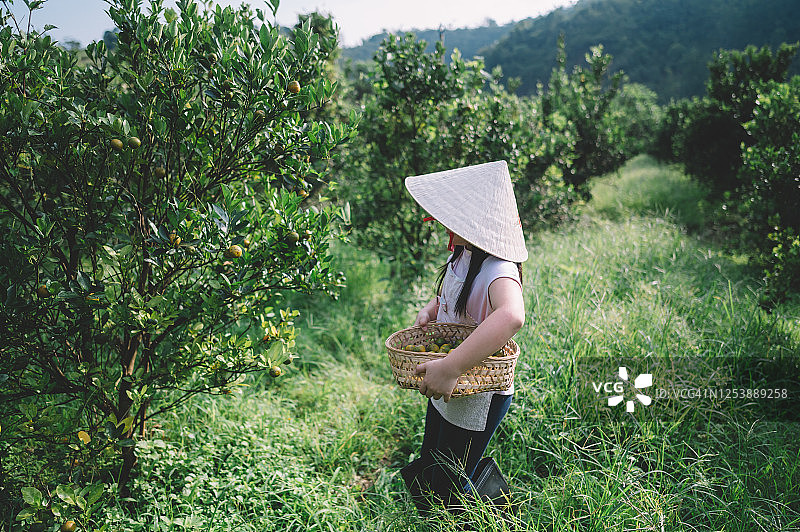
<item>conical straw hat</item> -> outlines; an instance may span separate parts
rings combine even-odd
[[[420,206],[443,225],[475,246],[499,258],[514,262],[524,262],[528,255],[509,172],[506,161],[499,161],[405,178],[405,184],[407,189]]]

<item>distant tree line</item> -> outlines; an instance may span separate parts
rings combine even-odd
[[[643,84],[657,91],[661,102],[703,94],[707,59],[717,49],[743,49],[749,45],[778,47],[781,43],[795,41],[800,35],[800,3],[794,0],[705,0],[698,2],[679,0],[582,0],[572,7],[557,9],[545,16],[521,22],[497,43],[481,51],[489,68],[500,65],[507,76],[520,78],[520,94],[530,94],[536,91],[537,83],[546,81],[553,65],[552,44],[561,32],[566,36],[568,57],[576,58],[592,45],[601,44],[614,58],[614,68],[625,71],[631,81]],[[789,72],[800,73],[800,65],[795,64]]]
[[[556,62],[551,48],[561,33],[565,35],[569,67],[579,64],[585,51],[600,43],[614,58],[614,68],[624,71],[632,82],[642,84],[656,91],[662,104],[670,100],[703,95],[708,57],[717,49],[743,49],[749,45],[776,47],[800,38],[800,4],[794,0],[736,0],[704,0],[698,3],[678,0],[582,0],[571,7],[559,8],[546,15],[500,26],[493,25],[444,31],[445,61],[456,47],[464,58],[483,56],[487,70],[500,65],[507,79],[519,78],[519,94],[535,94],[538,83],[546,83]],[[361,45],[343,49],[342,57],[356,61],[369,61],[388,34],[382,33],[365,40]],[[438,29],[414,30],[418,38],[433,44],[440,37]],[[790,66],[789,74],[800,74],[800,63]]]

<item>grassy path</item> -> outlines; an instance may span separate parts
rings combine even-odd
[[[476,530],[800,530],[800,422],[752,420],[742,414],[695,402],[657,416],[606,420],[586,405],[599,405],[597,396],[576,391],[576,360],[669,359],[723,357],[737,360],[752,356],[799,358],[800,307],[788,305],[768,315],[757,306],[758,277],[740,259],[685,232],[684,225],[702,226],[701,195],[682,175],[639,158],[617,175],[598,181],[594,200],[580,219],[568,227],[539,235],[531,241],[524,275],[528,322],[517,338],[525,356],[518,367],[515,402],[490,449],[511,480],[520,512],[504,519],[481,507],[471,516]],[[108,517],[127,529],[162,530],[450,530],[449,515],[424,523],[417,518],[396,471],[416,451],[422,436],[423,397],[394,387],[381,344],[387,335],[411,322],[425,291],[395,290],[384,277],[388,271],[380,262],[349,252],[342,258],[350,284],[337,302],[318,300],[301,305],[300,365],[285,379],[256,378],[227,398],[199,398],[164,420],[151,439],[140,443],[140,474],[133,494],[146,504],[134,520],[113,509]]]

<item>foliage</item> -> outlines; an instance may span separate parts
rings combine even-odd
[[[659,127],[663,120],[664,110],[657,103],[657,97],[656,93],[643,85],[634,83],[625,83],[612,101],[607,118],[608,123],[613,124],[622,129],[621,141],[621,150],[627,160],[637,155],[650,152],[655,142]]]
[[[707,181],[713,192],[719,193],[734,190],[738,184],[737,174],[742,165],[742,145],[749,146],[756,140],[747,134],[743,124],[752,119],[758,90],[762,83],[773,80],[781,81],[785,79],[792,59],[799,46],[782,44],[774,55],[768,47],[748,46],[744,51],[724,50],[717,52],[709,66],[709,76],[707,84],[707,98],[696,100],[689,112],[691,118],[685,126],[683,141],[679,147],[679,158],[685,165],[687,172],[699,179]]]
[[[708,97],[673,103],[667,111],[654,152],[662,159],[681,162],[688,173],[708,186],[716,198],[725,202],[725,209],[734,216],[726,216],[740,226],[741,240],[749,251],[755,251],[756,261],[764,265],[770,301],[780,299],[799,286],[795,281],[800,262],[795,241],[799,231],[797,181],[797,140],[794,136],[798,130],[797,79],[784,83],[790,64],[800,45],[782,44],[774,53],[767,47],[748,46],[744,51],[719,51],[709,66]]]
[[[310,119],[308,114],[330,100],[334,84],[321,77],[322,40],[306,22],[285,37],[260,10],[224,8],[204,12],[194,2],[179,0],[177,13],[154,0],[145,13],[137,0],[113,0],[108,11],[120,31],[117,51],[111,54],[102,41],[88,46],[85,69],[46,35],[21,33],[5,12],[0,35],[0,215],[4,229],[0,237],[0,330],[4,331],[0,360],[0,456],[23,452],[26,443],[45,446],[49,454],[25,468],[0,473],[6,492],[18,497],[20,484],[33,481],[42,494],[57,485],[116,483],[124,494],[135,459],[135,441],[148,420],[199,393],[229,394],[242,375],[281,363],[294,348],[296,311],[284,307],[283,295],[296,291],[334,293],[344,280],[332,269],[328,246],[338,212],[309,194],[313,182],[325,180],[330,151],[351,137],[352,128]],[[105,476],[104,464],[115,463],[113,476]],[[43,517],[38,513],[21,519],[26,522]]]
[[[738,183],[737,174],[741,164],[741,145],[749,141],[741,123],[717,101],[707,98],[693,98],[687,107],[684,121],[677,137],[671,141],[677,151],[675,158],[683,163],[687,172],[699,181],[707,185],[718,198],[726,191],[734,190]]]
[[[773,299],[782,299],[790,293],[800,290],[800,227],[800,176],[800,77],[795,77],[788,83],[770,82],[763,85],[754,98],[753,119],[744,125],[754,143],[743,151],[744,168],[742,173],[744,183],[742,187],[739,211],[744,215],[748,229],[755,234],[756,246],[763,254],[766,265],[765,275]]]
[[[735,50],[721,50],[716,53],[713,60],[708,66],[710,74],[706,86],[708,97],[720,103],[722,107],[732,113],[733,118],[743,123],[752,119],[761,82],[785,80],[790,66],[798,48],[798,44],[781,43],[774,54],[768,45],[758,48],[752,45],[746,47],[743,51]]]
[[[587,182],[591,177],[604,174],[619,167],[625,159],[623,139],[624,133],[620,125],[620,116],[611,115],[611,104],[618,95],[624,76],[621,72],[610,73],[611,56],[603,53],[603,46],[594,46],[585,56],[587,66],[575,66],[568,74],[564,35],[558,38],[557,67],[553,70],[546,91],[540,86],[540,108],[546,130],[552,131],[561,136],[553,144],[556,148],[553,158],[541,158],[533,163],[539,167],[555,163],[561,172],[565,183],[584,196],[588,197]]]
[[[558,40],[558,67],[553,72],[549,84],[535,97],[518,97],[502,88],[500,71],[486,72],[481,61],[464,61],[455,53],[450,64],[444,62],[444,47],[440,42],[433,53],[425,53],[425,41],[418,41],[410,34],[403,37],[390,36],[381,46],[371,69],[355,68],[349,69],[350,88],[364,109],[361,143],[351,148],[341,167],[343,185],[340,196],[350,201],[356,242],[398,260],[404,275],[416,277],[442,245],[432,227],[421,223],[423,214],[403,186],[404,177],[502,159],[508,161],[522,222],[529,231],[569,219],[571,206],[579,197],[587,198],[589,178],[611,171],[649,144],[660,113],[653,93],[638,85],[621,92],[623,73],[610,73],[611,57],[595,46],[586,56],[587,64],[567,72],[564,40]]]
[[[701,2],[688,2],[681,0],[581,0],[570,6],[556,9],[542,16],[521,21],[496,43],[481,52],[488,67],[500,66],[506,75],[521,80],[519,94],[535,94],[539,82],[546,82],[553,64],[550,45],[563,32],[568,42],[567,53],[574,65],[588,48],[599,43],[614,57],[617,67],[626,72],[632,82],[642,84],[657,92],[660,103],[702,95],[707,71],[706,64],[712,53],[720,48],[743,49],[749,45],[778,47],[782,42],[795,40],[800,31],[800,4],[793,0],[775,0],[768,2],[757,0],[705,0]],[[795,62],[790,72],[800,74],[800,63]]]
[[[690,100],[684,99],[670,102],[663,110],[662,119],[657,126],[654,141],[648,152],[661,162],[675,163],[682,160],[681,154],[682,146],[686,146],[685,133],[692,109],[697,105],[697,98]]]
[[[782,44],[774,55],[768,47],[757,48],[749,45],[745,51],[729,50],[719,50],[709,64],[709,77],[707,83],[707,97],[672,103],[658,135],[658,145],[654,151],[662,160],[682,161],[688,173],[708,184],[712,192],[719,196],[728,191],[733,191],[740,183],[738,174],[742,164],[742,145],[749,146],[755,141],[747,132],[743,125],[752,118],[757,92],[763,82],[784,79],[798,46]]]
[[[490,46],[504,36],[514,27],[515,23],[511,22],[500,26],[492,20],[487,20],[482,26],[471,28],[448,28],[440,27],[436,29],[416,29],[412,31],[419,40],[427,41],[428,45],[425,51],[429,53],[434,52],[437,41],[442,40],[447,53],[444,58],[445,62],[450,62],[450,54],[458,50],[462,57],[469,59],[481,54],[482,50]],[[342,56],[345,60],[355,63],[370,62],[385,39],[389,37],[389,33],[383,32],[363,40],[361,44],[351,47],[347,47],[342,50]]]
[[[407,176],[502,159],[508,162],[513,176],[527,161],[523,147],[529,135],[520,118],[520,102],[498,85],[499,72],[487,73],[480,61],[464,61],[455,53],[450,64],[444,61],[444,47],[440,41],[432,53],[425,53],[426,43],[409,34],[400,37],[393,35],[386,39],[376,54],[368,91],[363,88],[363,118],[360,129],[360,143],[349,152],[341,170],[343,183],[341,196],[350,201],[355,238],[357,242],[396,259],[402,276],[415,277],[438,250],[432,249],[434,226],[421,222],[425,215],[405,190],[403,180]]]

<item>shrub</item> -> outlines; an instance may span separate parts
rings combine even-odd
[[[663,119],[663,110],[657,103],[657,93],[642,85],[629,83],[622,85],[621,89],[612,102],[607,120],[611,124],[615,124],[622,130],[621,141],[621,150],[626,161],[637,155],[650,152],[655,142],[657,131]]]
[[[800,185],[798,181],[800,174],[800,77],[795,77],[788,83],[769,82],[762,86],[755,100],[752,120],[744,125],[754,143],[743,151],[742,196],[739,210],[744,214],[748,231],[754,233],[756,246],[763,254],[770,298],[781,299],[789,292],[800,290],[800,244],[797,239],[800,234]]]
[[[751,146],[755,140],[743,126],[752,119],[758,90],[762,83],[769,81],[784,81],[792,59],[799,45],[782,44],[774,54],[768,46],[758,49],[751,45],[743,51],[731,50],[719,50],[709,64],[709,78],[707,82],[707,97],[673,105],[664,128],[660,131],[657,154],[662,158],[671,155],[684,164],[687,172],[710,187],[718,198],[726,192],[735,190],[740,183],[738,174],[742,166],[742,146]]]
[[[539,87],[539,106],[545,130],[551,132],[552,157],[544,157],[538,165],[539,173],[553,164],[558,167],[566,184],[572,187],[585,198],[589,197],[588,179],[615,170],[624,162],[623,141],[624,133],[617,121],[612,120],[611,105],[618,94],[623,80],[623,72],[611,74],[610,65],[613,57],[604,53],[601,45],[592,47],[585,57],[588,67],[576,65],[569,74],[566,70],[566,57],[564,36],[560,35],[558,42],[557,65],[553,70],[547,88]]]

